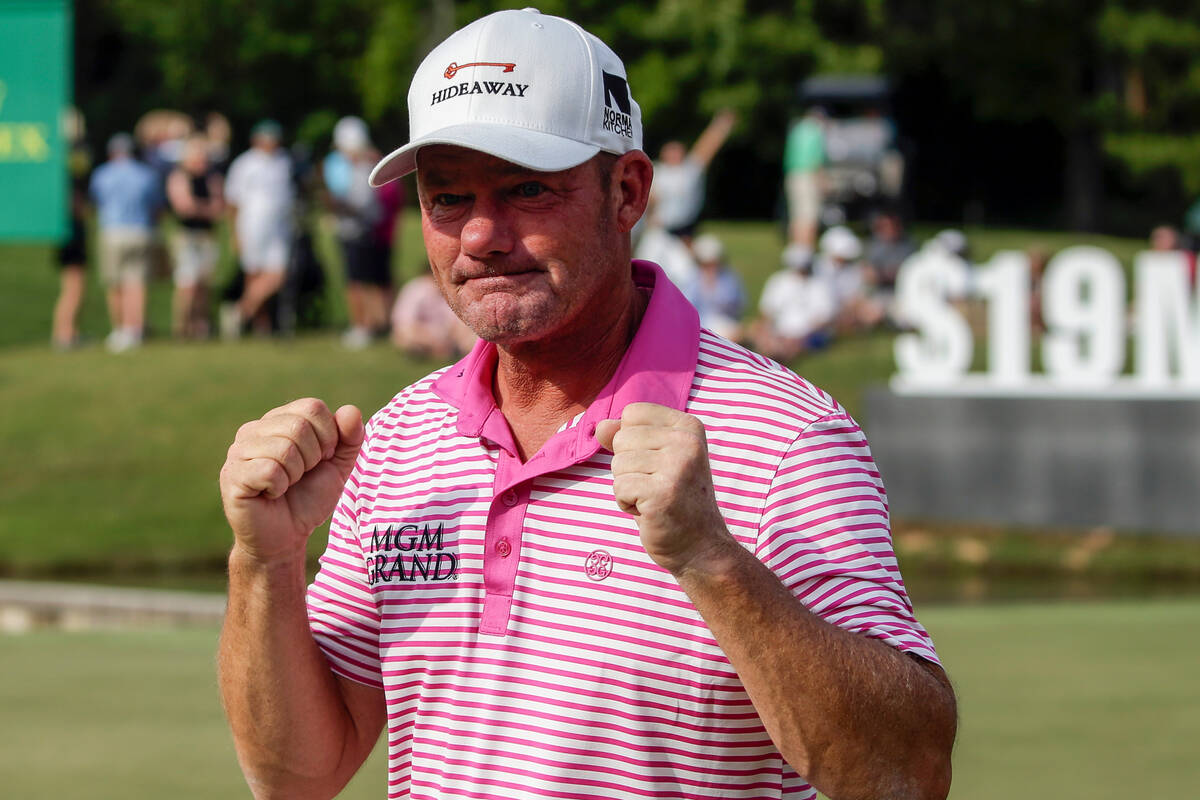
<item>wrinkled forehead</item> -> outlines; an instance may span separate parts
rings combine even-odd
[[[417,181],[427,183],[439,181],[449,177],[458,177],[468,174],[478,175],[491,174],[502,176],[533,174],[539,174],[528,168],[481,151],[454,145],[432,144],[419,149],[416,154]]]
[[[570,169],[553,172],[538,171],[477,150],[454,145],[435,144],[422,147],[416,154],[416,174],[418,190],[433,189],[466,180],[479,181],[506,181],[515,178],[558,178],[588,167],[590,160]]]

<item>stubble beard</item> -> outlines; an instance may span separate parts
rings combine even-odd
[[[445,287],[439,287],[455,315],[481,339],[500,346],[513,345],[536,340],[554,330],[559,331],[578,326],[578,316],[589,305],[585,303],[564,310],[547,271],[545,294],[539,297],[540,302],[530,308],[527,304],[534,299],[529,292],[518,296],[497,292],[472,300],[464,300],[458,293],[445,291]],[[603,198],[595,222],[598,242],[614,241],[615,224],[610,203],[612,187],[611,164],[598,163]],[[568,265],[568,269],[590,270],[591,264]],[[603,292],[604,287],[593,284],[588,287],[592,293]]]

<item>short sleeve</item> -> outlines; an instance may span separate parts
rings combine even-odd
[[[245,161],[239,156],[231,165],[226,177],[225,188],[225,199],[230,204],[236,206],[241,204],[245,178]]]
[[[939,663],[931,638],[916,619],[900,574],[891,539],[886,493],[862,431],[851,417],[839,412],[812,423],[794,441],[783,458],[770,487],[760,525],[756,554],[809,610],[841,628],[884,641],[902,651]]]
[[[358,460],[331,519],[327,548],[320,560],[320,568],[307,593],[307,608],[310,627],[315,640],[336,673],[357,682],[383,689],[379,648],[380,617],[368,582],[358,523],[358,501],[359,475],[367,457],[369,443],[365,441]]]

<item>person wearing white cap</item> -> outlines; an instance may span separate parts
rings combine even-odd
[[[834,226],[827,230],[819,239],[819,250],[814,269],[816,278],[828,283],[832,292],[836,308],[835,317],[835,328],[842,333],[853,333],[872,329],[883,322],[886,308],[885,304],[873,295],[873,288],[870,281],[870,272],[860,260],[863,252],[861,240],[846,226]]]
[[[369,175],[379,156],[371,143],[366,123],[358,117],[348,116],[340,119],[333,130],[333,148],[322,164],[322,176],[326,194],[326,201],[336,220],[336,235],[339,242],[346,274],[346,297],[351,326],[341,340],[349,349],[361,349],[386,330],[392,298],[391,259],[395,220],[403,200],[397,182],[378,188],[369,185]]]
[[[230,217],[234,248],[245,276],[245,288],[238,302],[221,307],[220,332],[225,339],[241,336],[243,324],[252,321],[262,331],[271,326],[264,312],[265,304],[283,287],[294,234],[293,212],[295,200],[291,159],[281,146],[282,130],[277,122],[263,119],[251,131],[251,148],[233,160],[228,173],[225,191],[226,206]]]
[[[751,341],[756,351],[782,362],[788,362],[810,351],[822,348],[831,340],[836,305],[830,282],[813,277],[813,252],[804,245],[793,243],[786,247],[781,255],[783,269],[771,275],[765,284],[759,302],[760,316],[751,327]]]
[[[734,341],[738,341],[742,338],[741,318],[745,303],[745,290],[740,276],[726,261],[724,244],[714,234],[702,234],[692,242],[692,249],[698,268],[692,279],[680,287],[686,297],[696,307],[702,326]]]
[[[832,797],[945,797],[956,717],[953,696],[926,631],[915,621],[888,542],[886,499],[860,430],[832,399],[785,369],[700,327],[695,310],[654,264],[630,261],[630,232],[645,209],[653,169],[641,146],[641,122],[623,64],[605,44],[568,20],[524,10],[498,12],[469,24],[433,50],[417,70],[408,95],[412,140],[382,160],[372,178],[377,184],[416,171],[424,238],[434,277],[453,310],[482,338],[464,359],[405,388],[364,427],[359,410],[300,399],[240,428],[221,473],[222,500],[233,531],[228,609],[219,652],[220,684],[241,763],[257,797],[331,798],[359,767],[387,723],[389,797],[638,798],[652,797],[813,798],[816,786]],[[304,590],[307,536],[333,513],[318,577]]]

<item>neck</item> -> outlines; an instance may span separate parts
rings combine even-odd
[[[549,341],[530,342],[499,347],[494,387],[497,404],[510,426],[522,458],[526,459],[533,454],[565,423],[586,409],[613,376],[637,330],[649,299],[630,282],[625,291],[624,302],[612,303],[617,312],[599,325],[593,317],[572,334]]]

